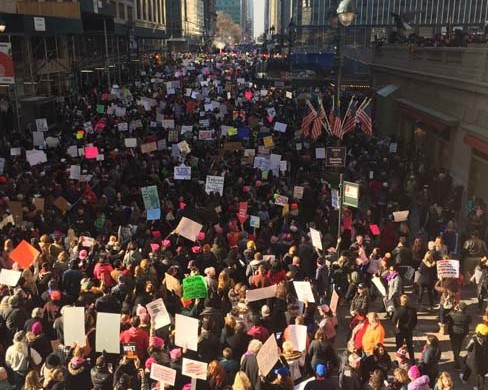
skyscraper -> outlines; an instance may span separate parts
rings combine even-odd
[[[218,11],[222,11],[230,15],[235,23],[240,25],[241,23],[241,0],[217,0],[216,5],[216,10]]]

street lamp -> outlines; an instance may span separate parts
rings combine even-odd
[[[0,33],[4,33],[6,29],[7,26],[5,21],[4,20],[0,18]]]

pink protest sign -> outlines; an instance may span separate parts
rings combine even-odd
[[[96,147],[85,147],[85,158],[90,159],[96,159],[98,155],[98,148]]]

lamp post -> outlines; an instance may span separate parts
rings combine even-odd
[[[329,22],[331,26],[336,29],[336,45],[335,68],[336,72],[335,105],[340,116],[341,113],[341,100],[342,78],[344,34],[343,33],[343,28],[347,28],[354,22],[357,13],[354,0],[341,0],[338,5],[336,10],[332,9],[329,12]],[[338,228],[337,237],[341,238],[342,212],[342,206],[344,186],[343,183],[343,174],[341,173],[340,175],[338,195],[339,206],[338,213]]]
[[[0,18],[0,33],[4,33],[6,29],[7,25],[5,21],[4,20]]]

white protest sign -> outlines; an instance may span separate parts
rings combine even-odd
[[[182,375],[188,376],[194,378],[203,380],[207,380],[207,363],[202,362],[189,359],[183,357],[182,366]]]
[[[459,272],[460,264],[458,260],[440,260],[436,262],[437,270],[437,274],[438,278],[459,278]]]
[[[274,126],[274,130],[280,132],[285,133],[287,128],[287,124],[279,122],[276,122]]]
[[[277,205],[284,206],[288,205],[288,197],[281,195],[275,195],[275,204]]]
[[[389,152],[392,153],[397,153],[398,145],[397,143],[390,143],[389,148]]]
[[[310,233],[312,241],[313,246],[318,249],[321,250],[323,249],[322,244],[322,239],[320,231],[316,230],[317,229],[310,228]]]
[[[162,122],[162,126],[165,128],[170,129],[174,129],[175,127],[175,123],[174,119],[163,119]]]
[[[70,174],[69,178],[72,180],[80,180],[81,173],[81,169],[80,165],[71,165],[70,168]]]
[[[191,167],[183,165],[179,166],[175,166],[174,169],[174,179],[177,180],[191,180]]]
[[[386,291],[385,287],[382,282],[380,278],[378,277],[373,277],[372,280],[373,283],[381,294],[385,297],[386,297]]]
[[[97,312],[96,335],[96,352],[103,352],[104,350],[108,353],[120,354],[120,343],[119,339],[120,335],[120,314]]]
[[[58,147],[60,143],[59,138],[55,137],[46,137],[46,139],[45,140],[48,148],[54,148]]]
[[[301,200],[303,196],[304,188],[303,186],[294,186],[293,195],[294,198],[300,200]]]
[[[247,302],[251,302],[260,300],[265,299],[272,298],[276,297],[277,285],[273,285],[267,287],[255,289],[250,289],[246,290],[246,298]]]
[[[76,145],[72,145],[68,147],[67,152],[70,157],[74,158],[78,157],[78,149]]]
[[[1,269],[0,272],[0,285],[4,285],[14,287],[16,286],[23,272],[19,271],[12,270],[6,269]]]
[[[304,302],[306,301],[311,302],[315,302],[314,296],[311,287],[310,283],[307,281],[295,281],[293,282],[295,290],[295,291],[299,301]]]
[[[266,341],[258,352],[256,356],[257,363],[260,371],[263,376],[267,376],[276,363],[280,357],[279,349],[276,340],[274,333]]]
[[[325,148],[316,148],[315,151],[315,155],[316,159],[325,159],[326,155],[326,151]]]
[[[70,346],[74,343],[81,347],[86,346],[85,325],[85,316],[83,307],[77,307],[65,306],[63,313],[64,335],[64,345]]]
[[[124,141],[125,147],[130,148],[136,148],[137,146],[137,138],[125,138]]]
[[[39,131],[35,131],[32,133],[33,137],[33,145],[39,147],[43,148],[45,143],[44,134],[43,132]]]
[[[197,352],[198,346],[198,338],[199,320],[194,318],[178,314],[175,314],[175,345],[180,347],[189,349]]]
[[[155,363],[151,364],[150,378],[161,383],[169,385],[174,387],[177,370]]]
[[[409,215],[409,211],[407,210],[405,211],[401,211],[393,212],[394,222],[400,222],[407,221]]]
[[[178,234],[186,238],[191,241],[195,241],[198,234],[204,226],[186,217],[182,217],[177,227],[175,228],[174,233]]]
[[[290,340],[293,344],[296,350],[301,352],[306,350],[307,328],[305,325],[290,325]]]
[[[182,135],[186,133],[192,133],[193,131],[193,126],[189,125],[182,125],[181,128],[181,133]]]
[[[118,130],[122,132],[124,131],[128,131],[128,123],[126,122],[122,122],[118,124]]]
[[[4,173],[5,166],[6,160],[5,158],[0,158],[0,174],[3,175]]]
[[[335,290],[334,288],[333,291],[330,302],[329,306],[332,313],[336,314],[337,312],[337,308],[339,301],[339,296]]]
[[[20,156],[21,154],[21,148],[19,147],[13,147],[15,148],[10,148],[10,155],[13,156]]]
[[[47,162],[47,157],[44,151],[37,150],[33,149],[35,150],[26,150],[26,159],[32,167],[33,166]]]
[[[210,194],[211,192],[215,193],[219,193],[221,197],[223,194],[225,176],[215,176],[207,175],[206,179],[205,190],[207,194]]]
[[[159,298],[145,305],[152,320],[156,323],[154,324],[155,329],[159,329],[167,325],[171,324],[171,320],[163,301],[161,298]]]
[[[47,118],[40,118],[35,120],[36,126],[37,131],[42,132],[47,132],[48,130]]]
[[[182,153],[189,154],[191,151],[191,149],[189,145],[186,140],[179,142],[177,145],[179,149]]]
[[[260,228],[260,218],[259,216],[255,216],[251,215],[250,218],[250,226],[256,228]]]
[[[288,91],[287,90],[285,94],[286,98],[291,99],[293,98],[293,93]]]

